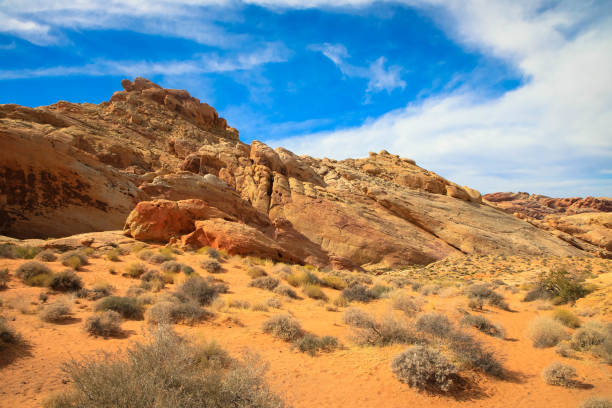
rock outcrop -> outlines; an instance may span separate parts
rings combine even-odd
[[[182,91],[162,88],[143,78],[122,82],[124,91],[116,92],[109,101],[98,105],[63,103],[33,109],[12,105],[0,105],[0,171],[0,233],[21,238],[44,238],[124,228],[127,234],[138,239],[162,242],[172,241],[190,247],[209,245],[224,248],[229,252],[347,268],[372,268],[429,263],[452,255],[473,254],[579,255],[583,252],[574,244],[484,203],[478,191],[457,185],[407,159],[382,151],[361,159],[333,160],[299,156],[283,148],[274,149],[256,140],[249,145],[240,142],[238,135],[214,109]]]
[[[605,258],[612,258],[612,198],[596,197],[554,198],[520,192],[516,193],[501,193],[486,194],[483,198],[486,201],[510,214],[525,220],[542,229],[549,231],[560,238],[580,249]]]

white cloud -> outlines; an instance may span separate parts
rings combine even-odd
[[[346,77],[354,77],[367,79],[368,83],[366,93],[375,93],[383,91],[391,92],[397,88],[404,89],[406,85],[405,81],[401,79],[401,74],[402,68],[398,66],[385,67],[386,61],[385,57],[380,57],[375,61],[366,66],[359,66],[348,63],[349,54],[345,46],[341,44],[333,44],[326,43],[322,44],[314,44],[307,47],[312,50],[320,52],[334,63]]]
[[[268,63],[283,62],[288,58],[289,52],[281,43],[270,43],[257,50],[247,53],[240,53],[223,57],[216,54],[207,54],[192,60],[155,62],[149,61],[121,61],[99,60],[89,64],[78,66],[61,66],[30,69],[8,70],[0,70],[0,80],[5,80],[38,77],[51,77],[76,75],[91,76],[119,75],[128,76],[141,76],[158,75],[175,76],[193,74],[234,72],[249,70]]]
[[[434,6],[443,28],[460,43],[490,55],[505,59],[523,74],[525,81],[521,86],[495,99],[489,99],[468,88],[452,94],[429,97],[423,101],[366,121],[362,126],[271,141],[272,145],[282,145],[299,153],[340,158],[366,155],[369,150],[387,149],[404,156],[414,158],[422,165],[462,184],[467,184],[485,191],[524,190],[552,194],[587,194],[612,195],[612,179],[599,177],[597,167],[612,163],[612,13],[594,6],[579,8],[572,3],[560,3],[500,1],[426,1],[410,1],[414,6]]]

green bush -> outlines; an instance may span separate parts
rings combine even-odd
[[[95,314],[87,318],[85,324],[85,330],[90,334],[99,336],[108,337],[118,336],[122,333],[121,326],[121,315],[115,311],[111,310],[107,310]]]
[[[62,408],[76,407],[83,408],[118,407],[142,408],[159,407],[269,408],[280,408],[284,406],[282,400],[271,392],[265,381],[266,365],[253,355],[247,355],[244,362],[227,362],[226,354],[207,346],[200,346],[189,343],[164,326],[159,326],[147,343],[138,343],[130,346],[125,354],[106,354],[97,359],[88,358],[84,361],[71,361],[65,365],[65,370],[72,380],[68,391],[47,401],[47,407]]]
[[[51,278],[52,274],[51,270],[48,267],[41,263],[36,261],[28,261],[23,264],[17,268],[15,275],[20,279],[27,285],[32,286],[47,286]]]
[[[552,347],[558,344],[562,340],[566,339],[568,337],[563,325],[553,319],[545,317],[538,317],[532,321],[528,328],[528,334],[533,343],[533,347],[543,348]]]
[[[307,284],[321,284],[320,279],[312,272],[308,270],[304,269],[298,269],[300,270],[295,270],[289,275],[285,277],[286,281],[291,285],[295,287],[303,286]]]
[[[457,375],[456,368],[437,350],[422,346],[412,346],[394,358],[391,363],[391,369],[395,376],[402,382],[407,384],[411,387],[432,392],[449,392]]]
[[[543,369],[542,376],[545,382],[549,385],[569,387],[575,386],[577,377],[576,370],[572,367],[562,363],[556,362]]]
[[[123,317],[127,319],[141,320],[143,316],[143,309],[139,302],[135,299],[130,297],[110,296],[101,299],[95,306],[95,311],[99,311],[112,310],[118,313]]]
[[[303,331],[299,322],[290,316],[288,315],[276,315],[263,322],[262,327],[263,331],[283,340],[289,342],[296,341],[304,335]]]
[[[583,285],[580,277],[570,273],[565,269],[555,269],[546,273],[542,273],[536,283],[536,287],[525,296],[524,301],[531,301],[540,298],[555,298],[558,303],[572,303],[590,293]]]
[[[342,290],[346,288],[347,286],[347,282],[341,278],[337,276],[331,275],[325,275],[321,280],[321,285],[327,287],[338,290]]]
[[[33,259],[38,253],[42,251],[42,248],[37,247],[25,246],[19,246],[12,244],[7,243],[5,244],[0,244],[0,258],[19,259]]]
[[[58,291],[64,291],[62,292],[72,291],[72,292],[80,290],[83,286],[81,278],[78,276],[76,274],[73,270],[68,269],[55,274],[51,278],[48,285],[52,289]]]

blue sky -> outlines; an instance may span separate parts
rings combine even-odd
[[[48,0],[17,1],[0,0],[0,102],[37,106],[63,101],[100,103],[120,88],[120,79],[144,76],[168,88],[187,89],[191,94],[216,107],[247,143],[256,139],[303,154],[338,158],[367,156],[368,151],[387,150],[416,160],[418,164],[454,181],[486,192],[518,190],[557,196],[612,196],[612,7],[605,1],[545,1],[413,0],[373,2],[366,0],[252,0],[245,2],[230,0],[114,1],[80,0],[69,6]]]

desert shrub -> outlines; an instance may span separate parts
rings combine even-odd
[[[52,274],[51,270],[48,267],[41,263],[36,261],[28,261],[23,264],[16,269],[15,275],[20,279],[27,285],[32,286],[47,286]]]
[[[157,292],[164,288],[165,284],[165,280],[164,276],[162,276],[160,272],[155,270],[150,270],[141,275],[141,282],[142,280],[141,286],[144,287],[149,288],[154,291]]]
[[[117,248],[112,248],[105,252],[105,258],[112,262],[116,262],[120,261],[119,255],[120,256],[121,255],[121,251]]]
[[[83,266],[88,265],[88,259],[84,252],[77,250],[74,250],[63,253],[60,257],[60,260],[64,266],[70,267],[75,270],[79,270]]]
[[[552,347],[556,345],[567,337],[567,333],[563,325],[553,319],[545,317],[538,317],[532,321],[528,328],[528,334],[533,343],[533,346],[540,348]]]
[[[588,350],[603,343],[606,339],[606,334],[602,325],[591,322],[587,322],[584,327],[575,331],[570,340],[570,346],[575,350]]]
[[[482,299],[473,298],[468,300],[468,307],[473,310],[483,310],[483,307],[484,303],[482,300]]]
[[[65,365],[65,371],[71,378],[71,389],[61,397],[62,408],[73,407],[85,408],[116,407],[146,408],[153,407],[204,407],[227,408],[280,408],[284,406],[282,400],[273,394],[265,382],[266,365],[253,355],[247,355],[244,362],[226,362],[218,351],[205,349],[208,347],[189,343],[164,326],[159,326],[147,343],[138,343],[130,346],[125,354],[105,354],[96,359],[79,362],[73,360]],[[215,361],[221,361],[221,366],[216,366]]]
[[[273,298],[269,298],[266,302],[266,305],[273,308],[278,309],[282,308],[282,304],[281,300],[275,297],[271,297]]]
[[[114,292],[115,288],[111,285],[107,283],[96,283],[88,292],[88,297],[93,300],[97,300],[104,297],[109,296]]]
[[[576,371],[573,367],[559,362],[555,362],[544,369],[542,373],[542,376],[545,382],[549,385],[568,387],[572,387],[576,384],[575,380],[577,376]]]
[[[572,274],[565,269],[561,268],[542,273],[539,277],[534,288],[525,296],[524,301],[530,301],[542,298],[555,298],[558,303],[572,303],[589,293],[589,290],[583,286],[581,277],[577,276],[576,274]]]
[[[247,309],[251,307],[250,302],[243,300],[236,299],[232,299],[227,302],[227,306],[231,308],[243,309]]]
[[[415,314],[421,310],[422,304],[411,296],[408,295],[401,291],[397,291],[392,294],[392,305],[394,309],[399,310],[410,316]]]
[[[263,322],[262,327],[263,331],[283,340],[288,342],[295,341],[304,335],[303,331],[299,322],[289,315],[276,315]]]
[[[601,397],[591,397],[581,403],[580,408],[612,408],[612,402],[610,399]]]
[[[409,343],[417,343],[423,341],[416,336],[413,330],[406,321],[396,319],[392,314],[388,314],[377,320],[375,317],[359,309],[351,308],[344,313],[343,321],[353,327],[352,335],[355,342],[361,345],[384,346],[391,344],[398,343],[402,344]]]
[[[184,303],[180,302],[173,302],[163,301],[153,305],[152,307],[148,309],[145,315],[147,322],[154,324],[160,324],[179,323],[194,324],[211,315],[210,312],[206,312],[200,305],[194,302],[188,302]]]
[[[108,337],[116,336],[122,333],[121,326],[121,315],[115,311],[111,310],[107,310],[95,314],[87,318],[85,324],[85,330],[90,334],[99,336]]]
[[[28,246],[20,246],[8,243],[0,245],[0,258],[19,259],[33,259],[43,248]]]
[[[504,310],[508,310],[509,306],[502,295],[499,294],[490,288],[490,286],[486,284],[474,284],[467,287],[465,291],[466,296],[470,299],[475,299],[483,303],[485,302],[490,305]]]
[[[307,284],[321,284],[321,280],[312,272],[306,269],[296,269],[289,275],[285,277],[286,281],[291,285],[295,287],[303,286]]]
[[[205,254],[209,256],[210,258],[217,259],[217,260],[221,258],[221,254],[219,250],[209,247],[201,247],[197,252],[201,254]]]
[[[455,367],[437,350],[424,346],[417,345],[409,348],[400,354],[394,357],[391,363],[391,369],[395,376],[402,382],[407,384],[411,387],[432,392],[448,392],[453,385],[454,379],[457,375]]]
[[[125,275],[131,278],[140,278],[147,270],[146,266],[144,264],[135,262],[137,263],[132,263],[126,268]]]
[[[374,293],[370,292],[367,287],[361,284],[355,284],[357,285],[350,286],[342,290],[342,296],[349,301],[358,301],[366,303],[377,298]]]
[[[112,310],[118,313],[124,318],[138,320],[142,319],[143,315],[143,308],[136,298],[115,296],[109,296],[99,300],[95,307],[95,311],[99,311]]]
[[[437,337],[444,338],[448,336],[453,332],[454,328],[452,324],[445,315],[440,314],[436,313],[428,313],[420,315],[416,320],[415,325],[417,330],[430,334]]]
[[[2,289],[6,288],[9,280],[10,279],[9,272],[8,268],[3,268],[5,269],[0,269],[0,289]]]
[[[439,293],[440,287],[438,284],[430,284],[426,285],[422,285],[418,287],[420,288],[414,290],[418,290],[421,295],[426,296],[433,295],[431,294],[436,295]]]
[[[372,286],[368,291],[373,298],[376,299],[380,298],[388,293],[393,289],[391,287],[379,284],[375,284],[377,285]]]
[[[450,334],[448,339],[449,347],[452,351],[456,361],[464,367],[481,371],[487,374],[498,377],[502,377],[504,373],[503,367],[501,361],[496,357],[494,352],[488,349],[469,334],[458,331],[455,331]]]
[[[276,263],[272,268],[272,273],[278,275],[283,275],[283,276],[287,275],[291,273],[291,269],[287,264],[281,263]]]
[[[175,259],[172,253],[168,253],[167,251],[164,252],[163,253],[161,249],[159,253],[154,253],[149,256],[147,260],[150,263],[158,264],[162,264],[165,262]]]
[[[268,312],[268,308],[266,304],[264,303],[255,303],[251,308],[251,310],[256,311]]]
[[[178,262],[174,261],[167,261],[161,264],[161,270],[165,273],[177,273],[181,272],[184,266],[184,265]]]
[[[304,294],[310,298],[322,300],[327,300],[327,296],[325,294],[319,286],[315,284],[306,284],[303,288],[302,290]]]
[[[333,305],[336,307],[345,307],[349,305],[349,302],[344,296],[340,295],[341,296],[337,296],[333,301]]]
[[[222,266],[221,265],[217,260],[211,259],[206,259],[201,261],[200,266],[206,271],[210,273],[219,273],[223,272]]]
[[[68,269],[55,274],[50,278],[48,285],[51,289],[58,291],[77,291],[83,287],[81,278],[72,270]]]
[[[342,290],[347,287],[347,282],[338,276],[330,275],[325,275],[321,280],[321,285],[327,287],[338,290]]]
[[[195,273],[195,271],[191,266],[187,265],[183,265],[182,272],[187,276],[189,276]],[[174,283],[172,282],[166,282],[169,283]]]
[[[317,352],[321,351],[326,352],[332,352],[337,348],[339,344],[338,339],[332,336],[328,336],[320,337],[310,334],[306,334],[301,338],[296,341],[296,346],[300,352],[306,352],[313,356],[317,354]]]
[[[297,299],[298,297],[297,293],[290,287],[286,285],[282,284],[279,284],[273,291],[274,293],[294,299]]]
[[[249,284],[249,286],[267,290],[272,291],[278,286],[280,282],[277,278],[265,276],[266,277],[261,277],[253,279]]]
[[[52,262],[56,260],[57,260],[57,256],[55,254],[52,250],[47,249],[40,252],[33,258],[37,260],[45,262]]]
[[[227,291],[227,287],[223,284],[218,284],[204,279],[198,276],[194,276],[185,280],[177,289],[175,294],[179,297],[191,299],[201,305],[209,305],[217,297],[219,293],[223,293]]]
[[[153,251],[149,250],[141,250],[137,252],[137,256],[140,260],[147,261],[155,254]]]
[[[577,358],[575,351],[571,348],[570,344],[566,341],[562,341],[556,346],[555,351],[557,354],[563,357],[568,358]]]
[[[576,328],[580,327],[581,323],[580,319],[574,314],[570,310],[558,308],[553,313],[553,318],[561,323],[565,326],[571,328]]]
[[[71,311],[71,307],[70,303],[66,300],[59,300],[55,302],[44,306],[43,306],[39,312],[38,315],[40,319],[46,322],[58,322],[62,321],[66,319],[70,316]]]
[[[267,274],[264,269],[254,266],[256,267],[250,267],[247,271],[248,276],[249,276],[253,279],[254,279],[267,276]]]
[[[5,319],[0,316],[0,350],[2,350],[6,345],[20,343],[21,339],[20,335],[10,326],[6,323]]]
[[[466,314],[460,321],[462,325],[474,327],[480,331],[490,336],[501,338],[505,338],[505,330],[501,325],[493,323],[483,316]]]

